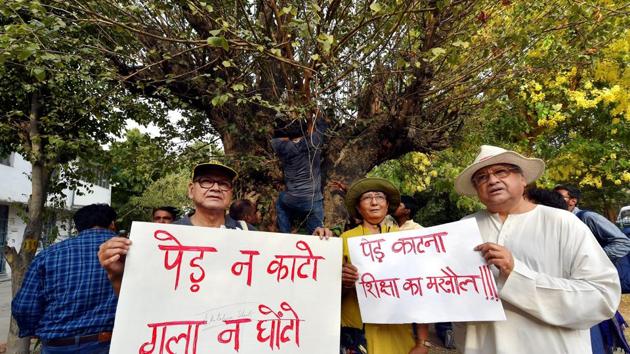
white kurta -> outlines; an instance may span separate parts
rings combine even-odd
[[[407,220],[404,224],[398,226],[400,231],[410,230],[421,229],[422,227],[421,225],[410,219],[411,220]]]
[[[616,270],[586,225],[568,211],[538,205],[530,212],[510,215],[502,224],[498,215],[482,211],[470,216],[476,218],[484,242],[493,242],[504,246],[512,252],[515,264],[513,271],[503,284],[498,278],[498,269],[493,269],[507,321],[454,323],[456,345],[462,352],[490,354],[495,353],[524,354],[569,353],[573,354],[591,353],[589,328],[602,320],[612,317],[620,302],[620,286]]]

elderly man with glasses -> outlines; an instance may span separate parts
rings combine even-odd
[[[196,226],[247,230],[254,230],[254,227],[243,221],[234,220],[225,212],[232,200],[233,190],[233,181],[239,176],[233,169],[218,162],[210,162],[196,165],[192,173],[192,179],[188,187],[188,196],[191,200],[195,209],[193,215],[185,216],[173,224]],[[119,294],[124,268],[123,258],[132,243],[127,238],[119,237],[114,237],[101,245],[98,254],[100,264],[106,270],[115,292]]]
[[[544,161],[525,157],[515,152],[492,146],[484,145],[474,162],[456,178],[455,187],[459,194],[477,197],[487,208],[470,216],[476,219],[484,243],[476,247],[493,271],[506,315],[506,321],[457,323],[454,327],[457,348],[464,353],[591,353],[589,330],[591,326],[612,316],[620,301],[620,285],[615,269],[587,227],[568,211],[534,204],[524,197],[525,186],[540,177],[544,170]]]

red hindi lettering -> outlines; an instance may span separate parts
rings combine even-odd
[[[423,247],[427,248],[434,244],[437,253],[442,253],[446,251],[443,239],[441,239],[449,233],[446,232],[440,232],[427,235],[414,236],[410,237],[402,237],[392,244],[392,251],[395,253],[412,254],[418,254],[425,253]]]
[[[428,235],[421,236],[423,237],[424,243],[423,242],[424,247],[428,247],[433,243],[434,243],[436,252],[441,253],[446,252],[445,246],[442,237],[446,236],[449,233],[445,232],[438,232],[440,233],[435,233]]]
[[[389,278],[387,279],[383,279],[379,280],[379,289],[380,293],[392,297],[400,298],[397,282],[400,278]]]
[[[152,330],[151,339],[140,346],[139,350],[139,354],[149,354],[153,353],[162,354],[165,350],[168,353],[196,354],[199,327],[208,323],[205,321],[174,321],[170,322],[166,322],[146,324]]]
[[[360,244],[364,257],[369,257],[373,263],[375,259],[380,263],[383,259],[385,255],[381,250],[381,242],[385,241],[385,239],[370,240],[363,238]]]
[[[380,298],[384,295],[386,296],[400,298],[397,282],[400,278],[395,278],[377,279],[370,273],[364,273],[361,277],[359,283],[362,287],[366,298],[368,297],[368,293],[375,298]]]
[[[447,266],[440,271],[445,275],[441,276],[433,276],[427,277],[428,280],[427,289],[435,289],[435,293],[440,293],[440,290],[445,293],[454,294],[460,294],[463,292],[467,292],[470,290],[468,286],[472,285],[476,293],[479,293],[479,289],[477,285],[477,280],[481,279],[483,284],[482,275],[457,275],[451,268]]]
[[[403,284],[403,290],[408,291],[412,296],[416,296],[417,295],[421,296],[423,295],[422,291],[421,280],[424,278],[420,277],[415,277],[417,278],[407,278]]]
[[[186,246],[181,244],[173,235],[166,231],[162,230],[157,230],[154,234],[154,238],[161,241],[171,241],[175,243],[175,245],[158,245],[159,249],[165,252],[164,257],[164,266],[166,270],[176,269],[176,276],[174,289],[177,290],[179,283],[182,259],[185,252],[199,252],[199,255],[191,259],[189,263],[190,267],[198,269],[199,271],[198,275],[191,271],[189,278],[193,284],[191,285],[190,290],[196,293],[200,288],[199,284],[205,277],[205,272],[203,268],[198,262],[203,260],[205,252],[217,252],[217,249],[213,247],[195,246]],[[175,259],[171,261],[169,256],[169,252],[177,252]]]
[[[361,281],[358,282],[362,286],[365,297],[368,298],[368,293],[375,298],[380,298],[380,293],[377,285],[377,281],[371,273],[367,272],[361,276]]]
[[[268,264],[267,273],[271,275],[276,273],[276,281],[278,282],[289,277],[291,282],[295,282],[296,273],[298,278],[304,279],[310,277],[317,282],[317,273],[318,261],[326,259],[322,256],[314,256],[313,253],[308,245],[309,244],[301,240],[296,243],[296,248],[302,251],[306,251],[307,255],[275,255],[275,259]],[[304,272],[302,268],[312,265],[312,270],[309,275]],[[290,261],[290,266],[284,264],[285,260]]]
[[[488,266],[484,265],[479,267],[481,276],[481,279],[486,299],[498,301],[499,297],[494,286],[493,276]]]
[[[232,274],[239,276],[242,274],[244,268],[247,267],[247,278],[246,285],[251,286],[252,273],[253,265],[253,257],[260,254],[260,251],[250,250],[240,250],[240,253],[243,254],[248,255],[248,261],[244,262],[236,262],[232,265],[231,270]]]
[[[271,349],[280,349],[280,345],[294,340],[296,346],[300,347],[300,322],[305,321],[300,319],[297,314],[287,302],[280,303],[280,310],[276,312],[264,304],[258,305],[259,312],[263,315],[271,315],[274,317],[270,319],[259,320],[257,324],[257,340],[261,343],[268,342]],[[293,332],[292,339],[286,332]],[[288,318],[287,314],[292,316],[294,318]]]
[[[392,244],[392,251],[395,253],[399,253],[401,252],[406,255],[407,254],[412,253],[416,254],[416,245],[415,240],[421,238],[421,236],[416,236],[414,237],[402,237]],[[420,252],[424,252],[422,249]]]
[[[235,328],[227,329],[219,333],[217,339],[219,343],[226,344],[234,341],[233,347],[236,352],[238,352],[240,348],[240,328],[241,324],[248,323],[252,321],[250,318],[242,318],[240,319],[228,320],[222,321],[227,325],[234,325]]]

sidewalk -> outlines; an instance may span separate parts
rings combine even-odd
[[[4,348],[6,341],[9,329],[10,310],[11,290],[11,283],[10,279],[3,275],[0,279],[0,353],[4,352]]]

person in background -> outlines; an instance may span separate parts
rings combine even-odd
[[[177,221],[178,211],[175,207],[169,206],[159,206],[161,207],[154,208],[152,212],[152,221],[156,223],[163,223],[168,224],[173,223],[176,219]]]
[[[259,215],[257,211],[256,205],[247,199],[239,199],[232,203],[229,209],[229,214],[233,219],[238,220],[242,220],[252,225],[256,226],[260,223],[260,219]]]
[[[42,354],[76,353],[85,354],[108,354],[116,310],[117,300],[106,274],[100,266],[96,254],[100,245],[115,235],[116,212],[110,206],[103,204],[92,204],[79,209],[73,216],[78,235],[44,249],[37,255],[26,273],[21,287],[12,302],[11,313],[19,325],[19,337],[36,336],[42,341]]]
[[[291,233],[292,221],[305,220],[307,233],[311,234],[318,228],[323,227],[323,200],[321,180],[321,154],[324,143],[323,139],[326,125],[322,117],[317,117],[314,122],[297,119],[291,120],[284,114],[279,114],[276,118],[278,127],[275,131],[271,144],[273,149],[280,160],[284,176],[285,190],[280,193],[276,202],[277,224],[280,233]]]
[[[574,214],[588,226],[595,237],[608,256],[610,260],[614,263],[618,260],[626,256],[630,251],[630,239],[614,224],[603,216],[595,212],[588,210],[582,210],[578,207],[581,197],[580,189],[567,185],[557,185],[554,189],[566,202],[568,206],[568,210]]]
[[[534,203],[543,205],[564,210],[568,210],[567,204],[561,195],[550,190],[542,189],[534,187],[531,187],[526,190],[525,194],[525,198]]]
[[[402,195],[400,204],[393,214],[398,226],[400,231],[406,230],[419,229],[423,227],[412,219],[418,211],[419,207],[417,203],[413,197],[405,195]]]
[[[627,281],[630,268],[628,256],[630,249],[630,240],[611,222],[601,215],[591,211],[581,210],[577,207],[581,194],[578,188],[566,185],[559,185],[554,188],[554,194],[564,202],[567,209],[573,213],[588,226],[597,240],[617,269],[624,294],[628,290]],[[626,353],[630,353],[630,347],[625,339],[624,329],[628,326],[618,310],[613,317],[602,322],[590,328],[591,338],[591,345],[593,354],[604,354],[613,352],[617,348],[622,348]]]

